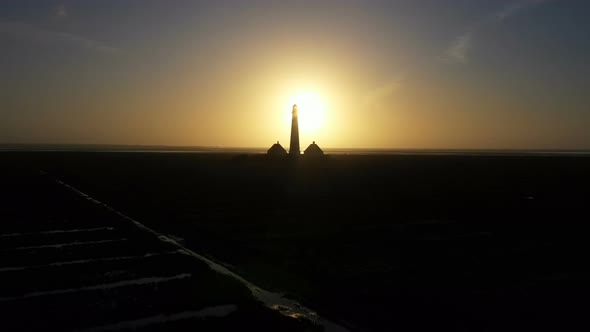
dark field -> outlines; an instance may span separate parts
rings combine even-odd
[[[267,289],[282,291],[326,317],[352,330],[433,330],[486,331],[523,330],[584,330],[590,326],[586,319],[588,308],[588,230],[590,190],[590,158],[579,156],[524,156],[332,155],[323,160],[269,160],[263,155],[162,153],[5,152],[0,155],[3,165],[20,169],[42,170],[162,233],[182,238],[185,246],[225,264],[248,280]]]

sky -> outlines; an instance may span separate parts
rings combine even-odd
[[[64,1],[36,0],[4,0],[0,4],[0,143],[103,144],[241,147],[269,147],[278,140],[285,146],[289,145],[291,104],[309,102],[307,114],[300,107],[301,147],[315,141],[324,148],[518,149],[590,149],[590,2],[586,0],[514,0],[294,1],[82,0]]]

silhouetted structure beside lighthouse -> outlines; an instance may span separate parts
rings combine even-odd
[[[299,131],[298,124],[298,108],[296,104],[293,105],[292,114],[291,139],[290,142],[289,155],[292,156],[296,157],[300,155]]]
[[[280,144],[278,140],[267,152],[268,155],[272,157],[283,157],[287,156],[287,152]]]
[[[313,141],[313,143],[309,145],[307,149],[304,152],[304,156],[309,157],[315,158],[324,156],[324,153],[322,149]]]

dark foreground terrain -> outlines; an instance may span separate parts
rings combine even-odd
[[[59,182],[50,176],[24,168],[8,167],[5,159],[0,177],[1,188],[0,221],[0,331],[120,331],[124,330],[145,331],[236,331],[247,327],[259,331],[288,331],[321,330],[317,323],[306,320],[295,320],[281,315],[255,299],[248,288],[233,278],[213,271],[207,263],[182,246],[161,235],[134,222]]]
[[[187,247],[224,264],[250,281],[271,290],[281,291],[351,330],[445,330],[468,331],[542,330],[587,330],[590,324],[586,319],[588,308],[588,230],[590,190],[590,158],[569,156],[440,156],[417,155],[359,156],[334,155],[322,160],[269,160],[262,155],[159,153],[5,152],[0,155],[5,168],[32,172],[45,171],[48,177],[59,179],[162,233],[175,236]],[[155,261],[148,267],[174,276],[181,272],[169,272],[171,261]],[[11,233],[13,225],[2,220],[2,233]],[[46,210],[34,210],[30,218],[45,217]],[[4,288],[15,281],[1,275]],[[3,259],[17,259],[3,252]],[[28,283],[43,283],[41,278]]]

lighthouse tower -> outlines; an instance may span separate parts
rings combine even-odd
[[[299,133],[298,124],[298,108],[296,104],[293,105],[292,113],[292,117],[291,136],[289,154],[290,156],[294,156],[296,157],[300,155]]]

